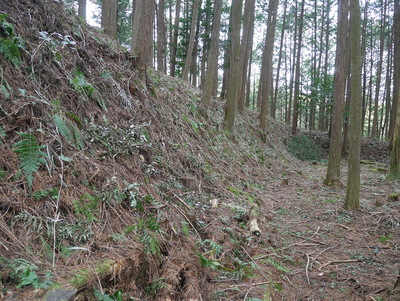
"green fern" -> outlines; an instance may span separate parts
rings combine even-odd
[[[64,120],[60,115],[56,114],[54,116],[54,122],[57,127],[59,133],[66,139],[69,144],[77,146],[80,150],[84,148],[84,143],[81,135],[79,130],[75,125],[65,121]]]
[[[41,165],[46,163],[47,155],[41,151],[45,146],[41,145],[38,145],[38,142],[33,134],[29,133],[19,132],[18,133],[23,139],[15,144],[14,147],[15,147],[14,151],[17,155],[20,161],[20,167],[23,173],[26,177],[28,187],[32,187],[33,179],[33,174],[38,171]]]

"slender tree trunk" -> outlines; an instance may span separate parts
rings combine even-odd
[[[300,90],[300,66],[301,58],[302,38],[303,28],[304,12],[305,0],[303,0],[302,3],[299,22],[299,34],[297,54],[296,62],[295,81],[295,86],[293,104],[293,112],[292,129],[291,131],[293,135],[296,134],[297,130],[298,116],[299,111],[298,102]]]
[[[181,0],[177,0],[176,3],[175,12],[175,16],[173,30],[173,34],[172,41],[170,44],[170,74],[171,76],[175,76],[176,68],[176,60],[177,48],[179,29],[179,24],[181,5]]]
[[[350,114],[349,137],[350,144],[349,153],[349,167],[347,183],[346,197],[344,207],[347,209],[354,209],[359,208],[360,188],[360,157],[362,109],[361,88],[361,69],[362,65],[361,60],[361,47],[360,43],[361,33],[360,9],[359,0],[350,0],[350,19],[349,23],[350,33],[350,49],[351,61],[350,65],[351,69],[351,95]]]
[[[166,54],[166,37],[165,16],[165,0],[159,0],[158,6],[157,23],[157,67],[158,71],[165,73],[166,70],[165,61],[164,59]]]
[[[79,0],[78,3],[78,16],[82,18],[82,19],[86,21],[86,0]]]
[[[392,180],[396,179],[400,179],[400,108],[399,104],[400,98],[400,0],[395,0],[394,3],[394,23],[393,27],[394,37],[393,36],[394,44],[394,56],[393,85],[393,106],[392,115],[394,115],[394,127],[392,141],[393,141],[392,146],[391,154],[390,169],[388,179]]]
[[[232,27],[231,42],[230,61],[230,65],[228,79],[229,83],[227,93],[227,102],[225,108],[224,127],[229,133],[233,134],[235,124],[237,107],[237,99],[240,62],[240,34],[241,26],[242,8],[243,0],[232,0],[232,7],[231,11],[232,17]]]
[[[213,92],[214,83],[217,79],[217,70],[214,66],[218,65],[219,45],[219,41],[221,22],[222,4],[222,0],[215,0],[214,13],[213,23],[212,25],[211,42],[210,49],[208,57],[208,61],[207,70],[204,83],[202,99],[203,104],[208,108]]]
[[[210,46],[211,38],[210,36],[212,19],[211,6],[212,1],[211,0],[207,0],[206,3],[206,8],[205,6],[206,14],[205,19],[203,23],[204,25],[204,32],[202,41],[203,41],[202,51],[201,64],[201,71],[200,88],[203,89],[206,73],[206,68],[208,55],[210,50]]]
[[[349,9],[348,0],[339,0],[338,7],[338,27],[336,53],[335,64],[334,91],[333,98],[333,112],[331,128],[329,156],[327,172],[324,184],[330,186],[341,187],[340,176],[341,150],[343,114],[343,102],[345,95],[346,80],[348,68],[347,69],[348,61],[342,58],[348,57],[346,49],[347,44],[348,22],[348,11]]]
[[[280,70],[282,61],[284,36],[285,36],[286,22],[287,13],[286,15],[287,5],[288,0],[285,0],[284,5],[283,13],[282,28],[280,39],[280,43],[278,57],[278,64],[276,74],[274,95],[271,104],[271,111],[270,115],[272,118],[276,118],[276,113],[278,94],[278,90],[280,75]]]
[[[330,24],[330,20],[331,20],[329,16],[330,12],[330,8],[331,2],[327,0],[327,9],[326,14],[327,22],[325,30],[325,38],[324,71],[324,83],[326,87],[328,82],[329,56],[329,44],[331,31]],[[327,116],[327,97],[325,92],[322,100],[320,108],[318,124],[318,130],[323,131],[327,130],[326,124],[329,123],[326,121],[330,119]]]
[[[387,1],[384,1],[384,9],[381,16],[380,32],[379,57],[376,74],[376,86],[374,98],[374,111],[372,128],[371,135],[374,138],[378,138],[378,132],[379,134],[378,125],[378,118],[379,100],[381,85],[381,77],[383,61],[383,57],[385,42],[386,15]]]
[[[244,16],[243,33],[241,42],[240,57],[240,68],[239,81],[238,104],[238,108],[239,112],[243,112],[245,100],[245,94],[247,74],[250,54],[252,46],[253,40],[254,26],[255,4],[255,0],[246,0],[245,3]]]
[[[273,55],[273,49],[275,37],[276,21],[279,0],[270,0],[269,5],[268,15],[267,32],[266,36],[261,69],[264,75],[260,77],[260,86],[259,91],[261,91],[261,97],[260,128],[263,134],[266,130],[269,100],[272,89],[271,85],[272,83],[272,79],[273,63],[272,59]]]
[[[103,29],[105,34],[106,34],[116,41],[117,37],[117,21],[118,1],[116,0],[103,0],[102,5],[101,26]]]
[[[187,82],[190,69],[190,66],[192,62],[193,52],[195,43],[197,22],[199,9],[201,2],[200,0],[195,0],[193,1],[192,14],[191,26],[190,28],[189,43],[184,68],[182,74],[182,79],[186,80]]]

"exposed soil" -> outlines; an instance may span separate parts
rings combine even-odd
[[[95,294],[119,295],[125,300],[386,300],[398,276],[400,257],[400,203],[394,195],[400,193],[399,181],[385,181],[389,159],[386,143],[366,139],[363,143],[361,210],[349,211],[342,209],[346,189],[335,189],[322,185],[326,170],[326,162],[301,162],[288,153],[285,142],[290,139],[288,127],[270,119],[265,143],[257,126],[257,112],[246,111],[239,116],[234,139],[229,139],[222,130],[223,102],[214,100],[205,119],[201,113],[200,91],[181,81],[150,70],[136,70],[133,57],[96,30],[85,25],[56,1],[22,0],[0,2],[0,14],[8,13],[7,21],[15,25],[15,33],[27,42],[21,52],[21,66],[16,66],[0,53],[0,125],[6,135],[0,137],[0,299],[5,300],[39,300],[53,287],[44,280],[72,289],[75,300],[96,300]],[[15,143],[22,140],[20,132],[31,132],[46,153],[46,161],[35,174],[31,188],[20,170],[20,159],[15,152]],[[326,133],[306,132],[308,136],[325,151],[330,142]],[[344,159],[342,182],[346,185],[346,163]],[[41,37],[41,31],[47,31],[49,39]]]

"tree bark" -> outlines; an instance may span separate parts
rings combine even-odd
[[[331,128],[329,156],[327,172],[324,184],[329,186],[338,187],[341,185],[340,178],[341,144],[342,136],[343,112],[343,103],[345,95],[346,80],[348,68],[347,69],[348,62],[344,58],[348,57],[346,49],[347,44],[348,22],[348,0],[339,0],[338,7],[338,27],[336,53],[335,64],[334,91],[333,94],[333,112]]]
[[[190,68],[192,61],[194,47],[195,43],[196,33],[196,28],[198,16],[199,9],[201,2],[200,0],[194,0],[192,10],[192,17],[190,31],[189,39],[189,43],[184,68],[182,74],[182,79],[186,80],[187,81],[188,79]]]
[[[305,0],[302,1],[299,23],[299,35],[297,47],[297,56],[296,61],[294,91],[293,108],[293,112],[292,127],[291,131],[293,135],[296,134],[297,130],[298,117],[299,111],[298,102],[300,90],[300,68],[301,56],[302,40],[304,13]]]
[[[111,37],[112,39],[116,40],[117,38],[117,21],[118,1],[116,0],[103,0],[102,4],[101,25],[101,26],[104,31],[104,33]]]
[[[350,65],[351,71],[351,94],[350,113],[349,136],[350,145],[349,152],[349,167],[347,183],[346,197],[344,207],[346,209],[354,209],[359,208],[360,188],[360,155],[362,110],[361,87],[361,69],[362,65],[361,60],[361,44],[360,46],[361,30],[360,9],[359,0],[350,0],[350,19],[349,23],[350,33],[350,51],[351,61]]]
[[[231,12],[232,18],[232,22],[230,56],[230,65],[228,79],[227,102],[225,108],[224,127],[232,136],[235,124],[237,107],[237,99],[238,87],[240,60],[240,34],[241,26],[242,8],[243,0],[232,0],[232,7]]]
[[[211,39],[210,52],[209,50],[207,69],[204,83],[202,99],[203,104],[207,107],[210,103],[213,92],[214,83],[217,79],[217,70],[214,65],[218,65],[219,41],[221,22],[222,4],[222,0],[215,0],[214,15],[212,27]]]
[[[177,43],[178,43],[179,23],[180,15],[181,4],[181,0],[177,0],[176,2],[175,13],[175,17],[173,29],[173,35],[172,40],[170,44],[170,74],[171,76],[175,76],[176,66]]]
[[[166,37],[165,16],[165,0],[159,0],[158,6],[157,17],[157,70],[163,73],[165,73],[166,69],[165,63],[166,47]]]
[[[132,48],[131,52],[136,56],[136,66],[142,69],[148,67],[152,65],[153,33],[153,25],[155,9],[155,0],[136,0],[132,29]]]
[[[243,112],[245,101],[245,95],[247,80],[247,74],[250,56],[251,51],[253,43],[255,10],[255,0],[246,0],[245,3],[244,16],[243,33],[241,42],[240,59],[240,68],[239,81],[238,104],[238,111]]]
[[[78,5],[78,16],[82,18],[82,19],[86,21],[86,0],[79,0]]]
[[[260,87],[261,97],[260,126],[262,133],[265,133],[266,129],[270,94],[271,94],[273,63],[272,59],[273,53],[273,49],[275,37],[276,19],[279,1],[280,0],[270,0],[269,5],[267,31],[265,42],[264,50],[262,60],[261,72],[265,74],[260,77]]]
[[[394,23],[393,27],[394,37],[394,56],[393,85],[393,106],[392,115],[394,115],[394,124],[393,131],[391,156],[390,167],[388,178],[392,180],[396,179],[400,179],[400,108],[399,104],[400,98],[400,0],[394,0]]]

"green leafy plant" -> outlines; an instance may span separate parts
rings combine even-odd
[[[114,294],[110,296],[110,295],[104,293],[104,295],[101,291],[97,290],[94,290],[94,294],[98,301],[123,301],[123,295],[121,290],[117,290]]]
[[[15,34],[15,26],[11,23],[7,22],[8,14],[0,14],[0,53],[2,53],[6,59],[10,60],[15,66],[20,66],[21,62],[21,56],[20,49],[25,49],[25,41],[19,36]]]
[[[44,152],[40,151],[46,147],[42,145],[38,145],[38,141],[37,141],[35,136],[31,133],[17,132],[24,139],[14,144],[14,151],[17,155],[20,161],[20,167],[26,178],[28,185],[28,187],[32,187],[33,180],[33,176],[39,169],[41,165],[46,163],[47,156]]]
[[[99,200],[88,193],[86,193],[77,200],[73,202],[75,213],[79,216],[84,217],[86,218],[88,222],[97,221],[98,221],[97,214],[98,214]]]
[[[84,144],[83,139],[78,128],[72,123],[64,120],[59,114],[55,114],[53,118],[55,124],[60,134],[66,139],[68,143],[74,145],[80,149],[84,149]]]
[[[164,278],[158,278],[154,280],[153,280],[149,285],[145,287],[145,290],[146,294],[154,296],[164,288],[168,287],[167,286]]]
[[[384,235],[379,238],[379,242],[387,242],[393,240],[393,235],[391,234],[387,234],[389,235]]]
[[[85,94],[87,97],[91,97],[95,91],[95,89],[93,85],[87,81],[84,75],[80,70],[76,70],[73,79],[70,80],[70,83],[75,91]]]
[[[42,190],[36,191],[31,194],[36,200],[40,200],[45,198],[48,197],[53,198],[51,199],[56,199],[58,196],[59,190],[56,188],[50,188],[52,189]]]
[[[310,138],[304,135],[300,135],[298,136],[294,136],[289,139],[287,143],[289,153],[290,153],[297,158],[303,161],[321,161],[321,148],[313,142],[312,142]]]
[[[11,271],[10,277],[18,281],[17,289],[18,288],[31,285],[34,289],[43,288],[47,288],[55,284],[51,279],[53,278],[50,272],[45,273],[44,279],[40,278],[35,271],[40,270],[37,266],[30,262],[26,260],[22,259],[18,259],[9,261],[2,259],[2,261],[5,261],[8,267]]]

